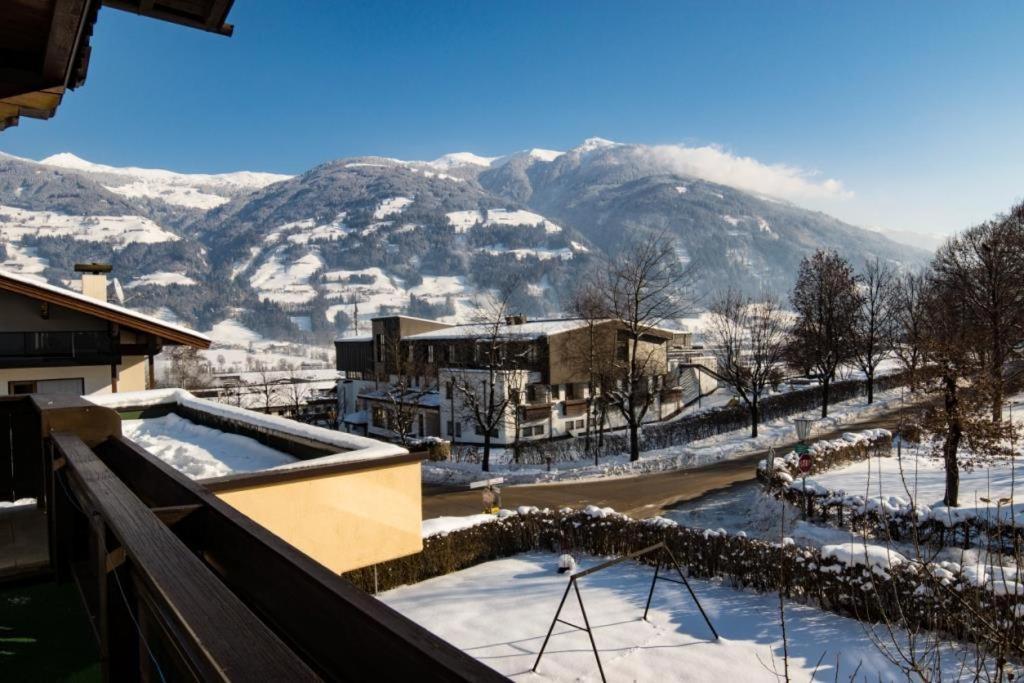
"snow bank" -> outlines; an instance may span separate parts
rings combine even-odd
[[[397,445],[355,435],[305,424],[279,416],[269,415],[196,397],[189,392],[181,389],[159,389],[145,391],[100,395],[91,395],[86,398],[96,404],[116,410],[136,409],[161,405],[178,405],[242,424],[254,430],[312,442],[319,445],[338,448],[340,452],[322,457],[306,460],[299,460],[269,468],[276,470],[302,469],[340,462],[356,462],[406,454],[407,450]]]

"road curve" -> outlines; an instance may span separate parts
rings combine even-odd
[[[543,508],[578,507],[590,504],[611,508],[637,518],[656,516],[668,508],[740,482],[754,480],[756,463],[767,456],[767,450],[759,450],[736,458],[697,467],[630,477],[617,477],[545,484],[508,486],[502,489],[502,507],[513,509],[521,505],[531,505]],[[481,492],[466,489],[424,485],[423,490],[423,519],[443,516],[462,516],[481,512]],[[818,435],[814,440],[833,439],[845,432],[874,428],[896,429],[900,412],[894,411],[861,421],[845,424],[841,428]],[[795,444],[795,440],[775,448],[779,456],[789,453]]]

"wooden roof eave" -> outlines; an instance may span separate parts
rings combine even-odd
[[[208,349],[212,342],[204,337],[189,334],[177,328],[163,325],[100,305],[84,300],[63,295],[13,280],[3,279],[0,283],[0,289],[30,297],[34,299],[93,316],[118,324],[130,329],[158,337],[165,343],[192,346],[201,349]]]

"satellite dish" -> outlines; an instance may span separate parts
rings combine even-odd
[[[118,278],[115,277],[113,280],[113,286],[115,297],[120,305],[124,305],[125,299],[124,292],[121,284]]]

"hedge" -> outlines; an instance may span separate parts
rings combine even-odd
[[[985,646],[1002,647],[1001,653],[1019,660],[1024,654],[1024,596],[998,593],[972,583],[968,577],[936,565],[908,562],[888,568],[858,564],[847,565],[824,556],[818,548],[801,548],[789,543],[781,544],[718,532],[683,527],[663,518],[636,520],[614,513],[588,511],[529,511],[459,531],[425,538],[423,552],[345,574],[362,590],[386,590],[464,569],[488,561],[536,550],[558,552],[566,549],[598,556],[619,556],[663,540],[692,577],[720,578],[734,587],[765,592],[782,591],[789,599],[869,622],[887,620],[911,629],[924,628]]]

